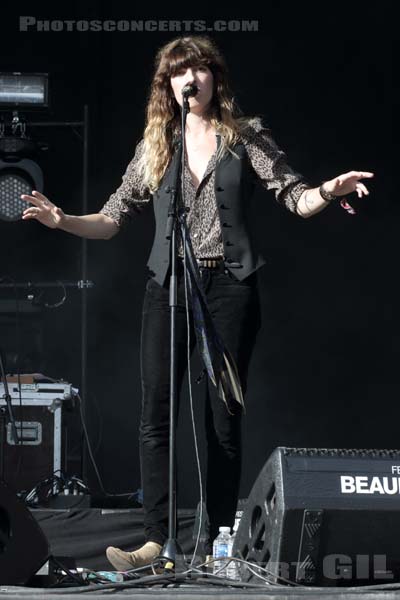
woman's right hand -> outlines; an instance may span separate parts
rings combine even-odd
[[[65,215],[61,208],[52,203],[49,199],[39,192],[34,190],[31,195],[21,195],[21,199],[34,205],[35,206],[28,207],[23,213],[22,220],[35,219],[41,223],[51,228],[58,228],[65,217]]]

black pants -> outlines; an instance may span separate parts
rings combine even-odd
[[[141,351],[141,365],[143,400],[140,428],[140,445],[143,498],[145,514],[144,520],[146,541],[153,541],[163,544],[167,537],[168,529],[168,481],[169,425],[170,323],[169,294],[169,279],[163,288],[151,278],[147,282],[143,308]],[[210,526],[210,540],[205,546],[206,552],[210,554],[212,541],[216,536],[220,525],[233,526],[239,490],[241,463],[241,407],[237,404],[233,415],[229,414],[222,400],[218,398],[214,387],[211,383],[205,410],[205,419],[208,455],[206,487],[206,503]],[[260,308],[256,273],[240,283],[224,269],[223,264],[221,269],[200,269],[209,307],[217,329],[236,362],[244,393],[250,358],[260,324]],[[186,368],[187,356],[187,336],[183,271],[180,267],[178,275],[177,341],[178,355],[178,389],[180,389]],[[191,340],[194,347],[195,337],[191,320]]]

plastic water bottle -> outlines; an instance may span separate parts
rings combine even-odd
[[[213,573],[219,576],[223,577],[227,577],[227,558],[229,554],[231,543],[230,527],[222,526],[219,529],[219,535],[215,539],[213,543]]]
[[[237,580],[241,580],[240,573],[240,563],[232,559],[228,564],[227,571],[227,577],[231,579]],[[235,523],[233,528],[233,532],[230,541],[229,551],[229,556],[233,558],[233,547],[235,539],[236,534],[240,520],[240,519],[235,519]]]

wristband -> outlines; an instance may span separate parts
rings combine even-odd
[[[338,196],[336,196],[330,192],[329,192],[322,186],[325,184],[322,184],[319,188],[319,192],[322,198],[327,202],[329,202],[335,199]]]

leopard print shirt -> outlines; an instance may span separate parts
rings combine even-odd
[[[301,175],[293,170],[287,163],[285,153],[279,149],[271,136],[270,131],[263,127],[259,119],[253,119],[242,138],[252,167],[260,183],[268,190],[274,190],[276,200],[292,212],[296,213],[297,204],[303,191],[310,188]],[[194,251],[197,258],[223,257],[222,234],[214,189],[216,160],[216,151],[211,157],[198,188],[196,189],[189,170],[186,165],[184,176],[185,202],[189,210],[187,214],[187,222]],[[150,192],[144,185],[138,172],[137,165],[143,151],[143,139],[137,145],[135,154],[127,168],[120,186],[111,196],[99,212],[112,218],[118,226],[124,226],[148,204],[151,198]],[[182,242],[179,235],[178,254],[182,256]]]

